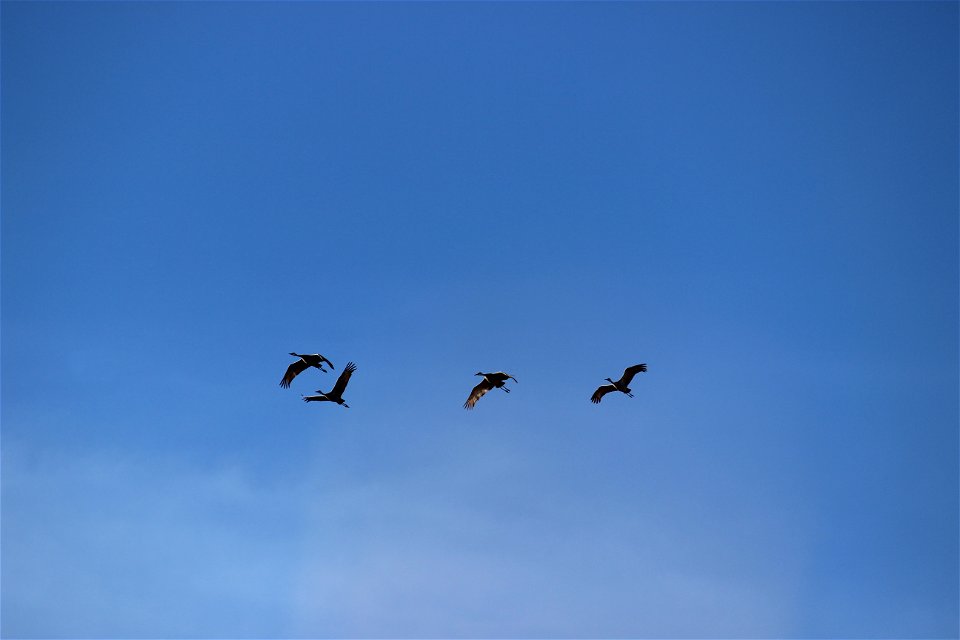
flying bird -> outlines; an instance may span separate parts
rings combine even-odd
[[[324,362],[329,365],[331,370],[335,368],[330,361],[320,354],[298,354],[290,351],[290,355],[300,358],[290,365],[287,369],[279,385],[284,388],[289,388],[293,379],[299,374],[310,367],[314,367],[318,369],[322,372],[326,372],[322,365]]]
[[[620,380],[614,381],[609,378],[604,378],[612,384],[600,386],[594,393],[591,398],[591,402],[599,404],[603,396],[608,393],[615,391],[619,391],[627,395],[632,398],[631,390],[628,386],[637,373],[647,371],[647,364],[639,364],[626,368]]]
[[[505,387],[506,380],[511,379],[518,382],[514,377],[506,373],[502,372],[487,373],[477,372],[475,376],[483,376],[483,380],[473,388],[467,400],[463,405],[465,409],[473,409],[479,399],[489,391],[494,388],[501,388],[505,392],[509,393],[511,390]]]
[[[349,362],[339,377],[333,388],[330,392],[325,393],[320,390],[316,390],[319,395],[303,396],[303,401],[310,402],[331,401],[348,408],[350,407],[343,400],[342,395],[350,379],[352,374],[357,368],[353,362]]]

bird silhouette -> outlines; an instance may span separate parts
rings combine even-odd
[[[332,390],[325,393],[319,389],[315,392],[320,395],[303,396],[303,402],[316,402],[329,401],[334,402],[348,408],[350,407],[343,400],[342,395],[353,373],[357,367],[353,362],[348,362],[345,368],[338,378]]]
[[[639,364],[626,368],[620,380],[614,381],[609,378],[604,378],[612,384],[600,386],[594,393],[591,398],[591,402],[599,404],[603,396],[610,392],[617,391],[624,393],[630,397],[634,397],[631,392],[629,385],[634,377],[638,372],[643,372],[647,371],[647,364]]]
[[[324,362],[329,365],[331,369],[335,369],[331,362],[323,356],[319,354],[298,354],[290,351],[290,355],[300,358],[290,365],[287,369],[279,385],[284,388],[289,388],[292,381],[296,376],[310,367],[314,367],[318,369],[322,372],[326,372],[322,365]]]
[[[518,382],[514,377],[501,371],[492,373],[477,372],[475,376],[483,376],[483,380],[473,388],[467,400],[463,405],[465,409],[473,409],[480,398],[493,388],[500,388],[508,394],[511,390],[505,387],[506,380],[511,379]]]

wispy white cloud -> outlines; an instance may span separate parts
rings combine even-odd
[[[331,452],[317,452],[315,473],[266,481],[238,465],[197,466],[178,459],[141,457],[120,453],[27,455],[14,447],[4,450],[3,523],[3,633],[5,637],[597,637],[788,636],[798,563],[785,556],[772,564],[766,556],[790,545],[787,520],[740,513],[697,523],[695,508],[649,501],[603,501],[592,495],[552,489],[554,477],[529,453],[506,447],[460,446],[447,458],[357,477],[323,467]]]
[[[309,528],[317,535],[307,543],[296,590],[297,634],[354,637],[575,637],[788,636],[801,560],[782,552],[797,542],[789,531],[789,518],[747,513],[711,514],[713,521],[699,523],[689,506],[650,502],[603,502],[599,496],[551,490],[550,470],[536,467],[535,456],[481,448],[398,477],[318,494]]]
[[[4,450],[3,489],[3,637],[174,637],[275,636],[284,634],[285,590],[294,560],[282,536],[276,535],[281,523],[295,524],[295,507],[282,490],[257,488],[238,468],[193,468],[175,460],[140,457],[118,452],[90,454],[25,456],[13,446]]]

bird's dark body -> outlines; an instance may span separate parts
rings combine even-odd
[[[331,369],[335,369],[331,362],[323,356],[319,354],[300,354],[290,351],[290,355],[300,358],[290,365],[284,375],[280,383],[280,387],[289,388],[294,378],[308,368],[312,367],[316,368],[322,372],[327,372],[323,367],[323,363],[329,365]]]
[[[317,395],[307,396],[303,396],[304,402],[318,402],[327,401],[334,402],[349,409],[349,407],[343,399],[342,395],[353,373],[357,367],[352,361],[348,363],[339,377],[333,388],[330,392],[324,392],[321,390],[317,390]]]
[[[636,374],[647,370],[646,364],[639,364],[626,368],[620,379],[615,381],[609,378],[605,378],[610,384],[600,386],[594,393],[591,398],[592,403],[599,404],[603,396],[610,392],[617,391],[621,392],[632,398],[632,391],[628,386]]]
[[[496,388],[500,388],[505,392],[509,393],[510,389],[506,388],[505,384],[508,379],[512,379],[517,382],[516,378],[502,371],[490,373],[477,372],[475,376],[482,376],[483,380],[473,388],[467,400],[464,404],[464,408],[469,409],[473,409],[477,401],[491,389]]]

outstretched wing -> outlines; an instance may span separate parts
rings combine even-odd
[[[512,379],[517,382],[516,378],[504,372],[500,371],[495,373],[488,374],[488,376],[497,382],[504,382],[508,379]]]
[[[600,403],[603,396],[613,391],[616,391],[616,387],[611,384],[600,386],[594,393],[591,398],[591,402],[596,404]]]
[[[289,388],[292,381],[296,376],[309,367],[303,359],[299,359],[291,364],[288,368],[279,385],[284,388]]]
[[[463,405],[465,409],[473,409],[478,400],[495,386],[485,378],[483,378],[480,383],[473,388],[467,400]]]
[[[622,386],[629,386],[634,376],[639,372],[647,372],[647,364],[639,364],[626,368],[619,382]]]
[[[353,362],[348,362],[329,395],[341,397],[350,379],[352,374],[357,368]]]

